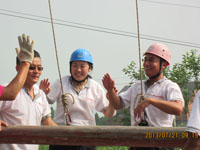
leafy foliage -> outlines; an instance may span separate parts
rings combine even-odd
[[[54,116],[54,109],[55,108],[51,107],[51,117],[53,120]]]
[[[49,150],[49,145],[40,145],[39,148],[39,150]]]
[[[169,69],[169,74],[168,78],[177,83],[180,87],[182,91],[184,98],[185,102],[185,106],[187,106],[193,94],[193,93],[190,92],[188,91],[192,89],[189,89],[188,84],[190,82],[194,82],[195,85],[194,90],[197,89],[199,89],[200,73],[200,56],[198,53],[197,55],[197,50],[191,50],[190,52],[186,52],[186,53],[187,54],[183,55],[183,59],[181,63],[178,63],[174,64],[172,69],[170,71]],[[187,107],[185,107],[185,113],[187,113]]]
[[[130,85],[135,81],[140,79],[141,77],[143,80],[146,79],[145,73],[144,72],[144,68],[141,68],[141,76],[140,74],[140,70],[136,67],[136,63],[134,61],[130,61],[132,62],[126,67],[128,68],[125,68],[122,70],[126,75],[130,77],[131,80]]]

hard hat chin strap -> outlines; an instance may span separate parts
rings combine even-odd
[[[77,82],[75,83],[80,84],[84,82],[89,78],[91,77],[89,75],[87,75],[86,78],[80,81],[76,80],[71,74],[72,81]]]

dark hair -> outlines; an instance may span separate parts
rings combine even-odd
[[[39,52],[38,53],[35,49],[34,52],[34,58],[37,57],[41,58]],[[20,65],[20,59],[19,61],[18,57],[16,57],[16,64],[19,65]]]

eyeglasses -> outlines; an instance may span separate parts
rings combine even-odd
[[[41,66],[31,66],[30,65],[29,70],[35,70],[37,68],[38,71],[42,71],[43,69],[43,67]]]

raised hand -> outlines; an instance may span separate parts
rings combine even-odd
[[[34,55],[33,46],[34,48],[34,42],[33,40],[30,44],[30,38],[28,35],[27,38],[25,34],[22,34],[22,36],[18,36],[18,39],[20,48],[16,48],[16,52],[19,60],[21,61],[19,62],[26,61],[30,63],[32,63],[32,62]]]
[[[48,81],[48,77],[47,79],[42,80],[41,79],[39,88],[42,90],[43,90],[43,92],[47,95],[50,91],[50,82]]]
[[[112,80],[112,79],[108,73],[106,73],[103,78],[102,81],[104,87],[108,92],[114,90],[116,92],[117,91],[115,85],[114,80]]]

